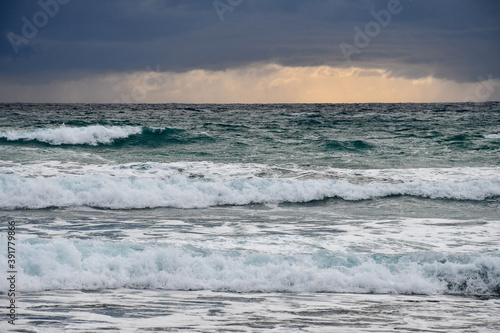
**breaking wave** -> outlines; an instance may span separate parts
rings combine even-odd
[[[140,243],[126,240],[118,242],[92,240],[56,239],[49,240],[33,239],[20,242],[17,246],[19,259],[19,290],[24,291],[71,289],[94,290],[125,287],[129,288],[183,290],[208,290],[246,292],[252,291],[265,292],[287,291],[296,292],[328,292],[418,294],[452,294],[498,296],[500,292],[500,257],[496,254],[480,254],[458,255],[431,252],[396,255],[342,253],[320,250],[313,253],[288,255],[246,251],[236,251],[210,250],[190,245],[182,247],[159,243]],[[0,284],[1,290],[7,290],[7,279],[1,279]],[[0,241],[1,247],[6,247],[6,236],[1,236]],[[6,264],[5,253],[2,253],[1,266]]]
[[[394,183],[373,182],[358,184],[343,180],[315,179],[303,180],[284,178],[257,178],[209,179],[193,177],[185,175],[175,175],[168,177],[138,177],[134,176],[122,177],[98,174],[92,175],[74,175],[39,177],[24,177],[9,174],[0,176],[0,209],[14,209],[21,208],[38,209],[50,207],[83,206],[116,209],[130,209],[164,207],[187,208],[198,208],[223,205],[243,205],[257,203],[281,203],[285,202],[296,203],[336,198],[347,200],[363,200],[393,196],[412,196],[435,199],[468,200],[481,200],[500,196],[500,178],[428,181],[413,181]]]
[[[144,128],[133,126],[111,126],[93,125],[85,127],[68,127],[64,126],[56,128],[47,128],[31,130],[22,130],[0,131],[0,137],[9,141],[35,141],[45,143],[52,145],[90,145],[95,146],[99,144],[109,144],[118,139],[126,138],[132,135],[141,133]]]
[[[181,129],[169,128],[157,128],[133,126],[114,126],[92,125],[84,127],[71,127],[63,126],[56,128],[48,128],[32,130],[22,130],[0,131],[0,140],[8,141],[17,143],[30,142],[40,143],[59,146],[60,145],[86,145],[90,146],[122,144],[125,142],[134,145],[143,145],[148,146],[160,144],[179,144],[196,142],[202,140],[214,140],[205,133],[190,134]]]

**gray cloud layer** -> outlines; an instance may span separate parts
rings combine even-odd
[[[266,63],[271,62],[289,66],[331,65],[337,67],[355,66],[367,68],[385,68],[394,76],[416,78],[432,75],[460,82],[475,82],[479,77],[500,79],[500,0],[401,0],[397,13],[377,24],[370,11],[387,10],[388,4],[398,0],[273,0],[219,0],[227,6],[221,20],[211,0],[120,0],[49,0],[33,1],[3,0],[0,5],[0,28],[3,37],[0,43],[0,75],[11,82],[22,84],[116,72],[131,72],[159,65],[162,71],[179,72],[194,69],[217,70],[242,66],[257,62]],[[342,41],[356,47],[360,53],[353,53],[349,64],[339,45]],[[358,36],[357,47],[355,26],[364,32],[367,27],[376,30],[368,30],[369,41]],[[26,26],[26,20],[36,27],[36,34]],[[43,5],[48,9],[46,15],[41,14]],[[15,40],[16,52],[9,38]]]

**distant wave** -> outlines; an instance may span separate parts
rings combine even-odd
[[[500,296],[500,257],[496,254],[457,255],[431,252],[396,255],[341,253],[324,250],[309,253],[284,255],[241,250],[237,251],[210,250],[190,245],[182,247],[161,243],[148,244],[129,241],[112,242],[108,241],[64,239],[55,238],[49,240],[33,239],[16,243],[17,249],[19,283],[17,287],[20,291],[61,290],[59,289],[94,290],[113,288],[127,288],[185,290],[205,290],[247,292],[253,291],[262,292],[328,292],[414,294],[446,294]],[[0,279],[0,289],[8,290],[8,280]],[[0,243],[3,249],[7,247],[6,235],[1,235]],[[7,263],[6,251],[0,253],[1,263]]]
[[[63,126],[56,128],[47,128],[31,130],[5,131],[0,131],[0,137],[10,141],[36,141],[46,143],[53,145],[90,145],[95,146],[99,144],[110,144],[115,140],[129,137],[131,135],[142,133],[142,127],[128,126],[112,126],[92,125],[84,127],[69,127]]]
[[[345,151],[357,151],[369,149],[374,148],[375,146],[362,140],[346,141],[331,140],[327,140],[325,143],[325,147],[330,150]]]
[[[16,142],[35,142],[53,145],[87,145],[91,146],[106,145],[118,145],[126,143],[134,145],[144,145],[148,146],[162,144],[187,144],[202,141],[211,141],[215,140],[206,133],[190,133],[181,129],[162,127],[115,126],[92,125],[81,127],[72,127],[64,126],[53,128],[47,128],[31,130],[22,130],[0,131],[0,140]]]
[[[491,139],[500,139],[500,133],[496,134],[490,134],[484,135],[484,138]]]
[[[347,200],[363,200],[393,196],[412,196],[435,199],[470,200],[482,200],[500,196],[500,177],[481,179],[447,180],[435,181],[412,181],[395,183],[373,182],[357,184],[344,180],[315,179],[303,180],[284,178],[258,178],[206,179],[202,177],[190,176],[181,173],[164,178],[151,174],[144,177],[129,176],[122,177],[106,174],[53,176],[32,178],[9,174],[0,176],[0,208],[7,209],[27,208],[36,209],[51,207],[82,206],[116,209],[128,209],[162,207],[189,208],[198,208],[223,205],[243,205],[255,203],[281,203],[286,202],[297,203],[336,198]]]

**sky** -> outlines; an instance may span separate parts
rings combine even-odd
[[[1,0],[0,8],[0,102],[151,103],[358,103],[381,102],[480,102],[500,99],[500,0],[201,0]]]

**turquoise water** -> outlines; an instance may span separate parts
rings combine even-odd
[[[40,159],[56,159],[50,155],[74,152],[91,154],[120,163],[135,162],[164,162],[207,161],[218,163],[237,163],[294,164],[302,166],[321,166],[363,169],[369,168],[481,166],[497,166],[500,146],[498,139],[500,116],[498,103],[477,104],[426,104],[266,105],[69,105],[36,105],[3,105],[0,115],[2,153],[3,159],[32,159],[33,149],[22,156],[21,148],[35,148],[44,153]],[[67,127],[87,128],[73,144],[66,141],[55,131],[52,138],[46,131],[60,129],[63,125]],[[95,141],[91,126],[104,126],[108,128],[100,140]],[[136,131],[122,138],[117,132],[124,127]],[[33,138],[22,138],[30,132]],[[29,131],[16,134],[10,131]],[[8,140],[9,131],[14,140]],[[85,156],[72,156],[83,160]]]
[[[452,104],[184,105],[0,104],[0,192],[1,248],[7,248],[7,221],[15,221],[17,230],[19,328],[55,331],[115,330],[130,331],[180,330],[213,331],[234,328],[243,331],[331,331],[333,326],[345,331],[496,331],[500,329],[492,314],[500,310],[500,157],[500,103]],[[7,254],[2,252],[0,265],[6,273]],[[456,320],[458,304],[463,308],[462,320]],[[2,291],[9,289],[5,278],[0,283]]]

